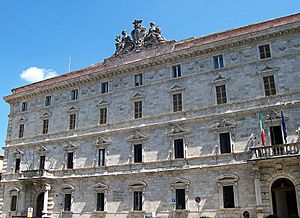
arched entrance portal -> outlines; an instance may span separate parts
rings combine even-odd
[[[36,217],[40,218],[41,216],[42,218],[43,212],[42,214],[43,209],[44,197],[44,192],[43,192],[39,194],[37,198],[36,209]]]
[[[275,181],[272,185],[271,190],[272,194],[272,198],[273,214],[275,214],[280,218],[285,218],[289,217],[293,215],[298,215],[296,196],[294,184],[289,180],[284,178],[280,178]]]

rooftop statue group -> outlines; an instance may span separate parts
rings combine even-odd
[[[142,21],[143,20],[134,20],[133,25],[134,23],[134,29],[131,33],[131,37],[128,35],[126,30],[122,30],[122,39],[120,35],[116,36],[115,40],[115,44],[116,48],[114,56],[118,56],[124,54],[125,54],[135,49],[136,51],[140,51],[141,48],[146,48],[154,46],[152,45],[157,45],[162,43],[166,41],[166,40],[161,34],[161,32],[160,27],[155,25],[155,23],[151,22],[150,24],[150,28],[147,32],[147,28],[141,25]]]

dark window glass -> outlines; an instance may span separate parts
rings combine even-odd
[[[176,189],[176,209],[186,209],[185,196],[185,189]]]
[[[138,145],[134,145],[134,163],[141,163],[142,161],[142,144],[136,144]]]
[[[220,149],[221,153],[231,153],[231,146],[230,137],[230,133],[226,132],[228,133],[220,133],[219,138],[220,136]]]
[[[17,158],[15,161],[15,173],[18,173],[20,169],[20,158]]]
[[[71,211],[71,203],[72,195],[70,194],[65,194],[64,203],[64,211]]]
[[[269,58],[271,57],[270,46],[269,44],[265,44],[267,45],[263,45],[259,46],[260,58],[262,59]]]
[[[22,105],[21,110],[23,111],[27,111],[27,102],[22,102]]]
[[[140,191],[134,191],[134,208],[132,208],[136,211],[141,211],[142,209],[142,192]]]
[[[139,86],[143,84],[142,78],[142,74],[136,74],[138,75],[134,75],[134,80],[135,86]]]
[[[142,118],[142,101],[137,101],[135,102],[134,103],[134,117],[135,119],[140,118]]]
[[[45,156],[40,156],[40,165],[39,169],[42,170],[44,170],[45,166]]]
[[[73,89],[75,90],[71,90],[71,100],[75,100],[78,99],[78,89]]]
[[[235,207],[234,202],[234,195],[233,186],[223,186],[223,196],[224,208],[233,208]]]
[[[283,144],[283,142],[282,131],[281,126],[271,126],[270,129],[271,143],[272,145]]]
[[[101,108],[100,111],[100,122],[98,123],[102,124],[106,124],[107,122],[107,108]]]
[[[73,159],[74,157],[73,152],[69,152],[68,154],[67,152],[67,168],[69,169],[73,169]]]
[[[184,148],[183,139],[175,139],[174,142],[174,146],[175,158],[184,158]]]
[[[104,193],[97,193],[97,211],[104,211]]]
[[[45,106],[50,106],[51,104],[51,96],[46,96],[45,101]]]
[[[105,166],[105,149],[99,149],[99,153],[98,166]]]
[[[176,94],[173,94],[173,112],[183,111],[182,110],[182,94],[180,93]]]
[[[265,94],[267,96],[274,95],[276,94],[276,90],[275,85],[274,76],[273,75],[269,76],[263,77],[264,84]]]
[[[9,210],[13,211],[16,211],[17,209],[17,196],[13,195],[12,197],[11,195],[11,209]]]
[[[223,68],[224,66],[223,55],[217,55],[219,56],[214,56],[213,59],[214,65],[214,69]]]
[[[42,134],[48,134],[48,131],[49,119],[44,119],[43,122],[43,127]]]
[[[217,104],[222,104],[227,103],[226,90],[225,85],[219,85],[221,86],[216,86],[216,90]]]
[[[108,82],[105,82],[101,83],[101,93],[107,93],[108,91]]]
[[[20,124],[19,127],[19,138],[23,138],[24,134],[24,124]]]
[[[76,127],[76,114],[71,114],[70,116],[69,125],[69,129],[75,129]]]
[[[176,66],[172,66],[172,77],[174,78],[181,77],[181,66],[179,65],[174,65]]]

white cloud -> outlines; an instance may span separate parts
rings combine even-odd
[[[58,76],[57,72],[51,69],[46,69],[35,67],[31,67],[23,71],[20,75],[21,78],[27,81],[32,83],[57,76]]]

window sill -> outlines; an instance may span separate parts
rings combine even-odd
[[[222,208],[220,209],[221,213],[234,213],[238,214],[241,209],[239,208]]]
[[[187,214],[191,211],[190,210],[184,209],[177,209],[176,208],[175,213],[179,215],[182,214]]]
[[[63,214],[69,214],[69,215],[73,214],[73,211],[62,211]]]
[[[140,216],[145,214],[145,211],[141,210],[142,211],[135,210],[128,212],[131,214],[129,215],[136,216]]]
[[[107,212],[108,211],[94,211],[94,215],[97,217],[102,217],[106,216]]]

